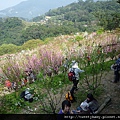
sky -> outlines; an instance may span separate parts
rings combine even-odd
[[[18,4],[23,1],[27,1],[25,0],[0,0],[0,10],[6,9],[6,8],[14,6]]]

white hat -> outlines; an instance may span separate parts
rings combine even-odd
[[[72,67],[73,68],[78,68],[78,63],[76,61]]]
[[[31,89],[29,88],[25,89],[29,91]]]
[[[73,60],[72,63],[75,63],[77,61]]]
[[[84,111],[88,111],[89,104],[88,103],[84,101],[84,102],[81,103],[80,106]]]

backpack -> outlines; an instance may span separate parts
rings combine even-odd
[[[68,77],[69,81],[74,81],[75,79],[75,74],[74,69],[70,69],[72,70],[68,73]]]
[[[69,90],[68,94],[67,92],[65,96],[66,100],[71,101],[73,101],[73,98],[70,92]]]
[[[25,96],[25,91],[23,91],[20,95],[21,98],[24,98]]]

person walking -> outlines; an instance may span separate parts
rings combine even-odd
[[[78,86],[77,86],[79,82],[80,77],[79,74],[84,72],[84,70],[81,70],[78,66],[78,62],[74,61],[73,60],[71,65],[73,66],[69,69],[69,73],[70,71],[74,71],[75,75],[75,79],[73,81],[73,89],[72,87],[73,91],[76,90],[77,91],[78,90]]]

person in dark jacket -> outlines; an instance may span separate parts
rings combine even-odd
[[[72,98],[73,98],[72,103],[75,102],[77,102],[75,95],[74,97],[75,90],[74,92],[75,88],[74,86],[73,86],[70,91]]]
[[[114,63],[111,67],[112,70],[114,70],[114,80],[110,82],[116,83],[119,82],[120,78],[120,72],[119,74],[120,68],[119,69],[120,63],[120,56],[119,54],[117,61],[116,59],[115,65]]]
[[[70,114],[70,109],[71,105],[70,101],[66,100],[65,99],[62,103],[62,108],[59,112],[58,114]]]
[[[60,111],[58,113],[57,120],[64,120],[64,115],[68,114],[69,116],[71,114],[70,109],[71,105],[70,101],[66,100],[65,99],[62,103],[62,109],[60,109]],[[67,119],[66,118],[66,120],[67,120]]]

